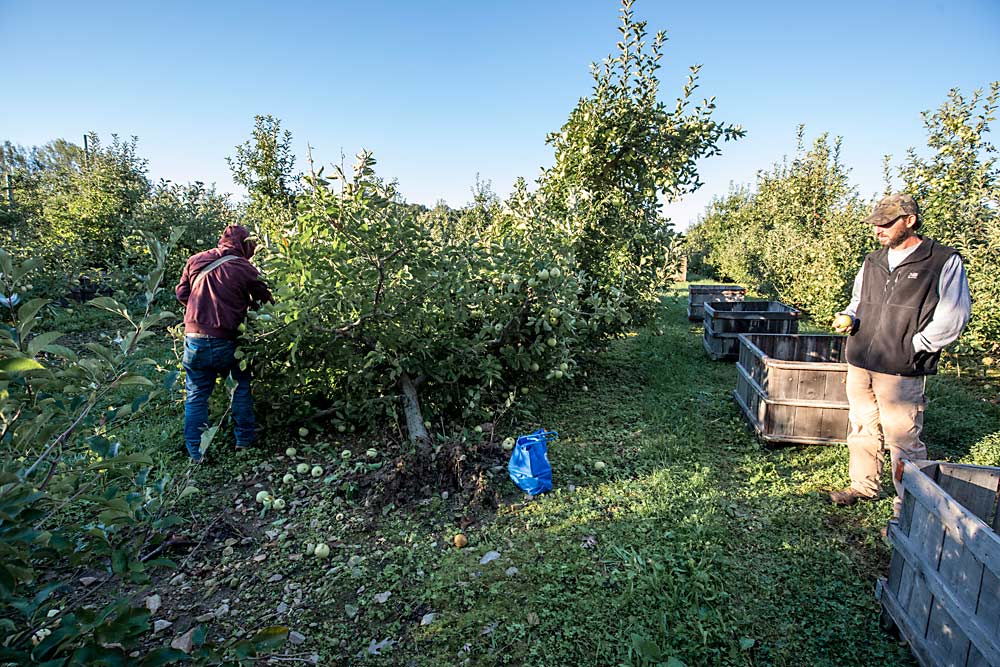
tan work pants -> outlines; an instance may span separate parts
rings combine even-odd
[[[868,496],[878,496],[881,488],[880,480],[883,463],[883,449],[889,449],[892,470],[895,471],[899,460],[926,459],[926,448],[920,438],[926,401],[925,392],[925,377],[905,377],[873,372],[848,364],[846,389],[850,410],[850,432],[847,438],[850,458],[849,469],[852,488]],[[893,474],[896,495],[895,506],[897,513],[901,502],[902,487]]]

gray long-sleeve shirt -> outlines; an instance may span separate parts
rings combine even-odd
[[[931,320],[923,330],[915,334],[912,339],[914,350],[933,353],[942,349],[957,339],[968,322],[971,314],[971,297],[965,269],[960,256],[956,254],[947,260],[942,269],[938,287],[939,299]],[[863,281],[863,266],[855,278],[852,293],[852,300],[843,313],[855,318],[860,301]],[[887,258],[891,271],[919,246],[915,246],[902,251],[890,250]]]

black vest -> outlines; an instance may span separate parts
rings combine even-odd
[[[940,276],[945,262],[958,251],[924,237],[921,244],[891,272],[887,265],[888,250],[884,248],[868,255],[864,260],[861,300],[856,313],[857,323],[854,334],[848,340],[846,354],[848,363],[875,372],[904,376],[918,376],[936,373],[940,353],[915,353],[912,342],[913,335],[925,328],[932,318],[940,296],[938,291]]]

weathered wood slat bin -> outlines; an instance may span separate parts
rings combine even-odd
[[[706,350],[712,359],[736,360],[739,355],[739,345],[738,335],[742,333],[767,334],[797,334],[801,311],[776,301],[718,302],[704,303],[704,327],[703,342]]]
[[[744,416],[762,441],[807,444],[845,444],[849,427],[846,388],[847,365],[844,359],[846,337],[829,335],[764,334],[739,334],[740,347],[737,365],[737,382],[733,395]]]
[[[882,604],[884,621],[891,618],[922,667],[1000,667],[1000,510],[998,506],[1000,468],[922,461],[905,461],[902,467],[903,505],[899,521],[889,522],[888,536],[893,548],[888,577],[877,582],[876,596]]]
[[[689,320],[701,322],[704,316],[704,303],[711,301],[724,301],[728,302],[743,301],[747,290],[740,285],[689,285],[689,300],[687,313]]]

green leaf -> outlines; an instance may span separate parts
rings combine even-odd
[[[181,500],[189,496],[201,492],[196,486],[188,486],[183,489],[178,498],[180,500]]]
[[[116,574],[122,575],[126,573],[128,569],[128,560],[127,555],[124,550],[117,549],[113,551],[111,561],[112,567],[112,571]]]
[[[131,514],[126,511],[114,509],[109,509],[101,512],[98,517],[100,522],[106,525],[111,525],[117,523],[127,523],[131,521]]]
[[[11,572],[4,566],[0,563],[0,592],[5,598],[11,596],[17,584]]]
[[[741,650],[747,650],[751,648],[755,645],[756,641],[755,639],[746,637],[742,637],[744,638],[740,638],[739,643]]]
[[[50,302],[45,299],[36,298],[28,301],[18,309],[18,319],[20,323],[19,330],[24,337],[23,331],[26,324],[36,316],[40,309]]]
[[[282,645],[286,640],[289,633],[289,628],[284,626],[271,626],[260,631],[250,640],[256,647],[258,651],[268,650],[276,648]]]
[[[33,357],[35,356],[46,347],[62,336],[61,332],[46,332],[33,337],[28,345],[28,354]]]
[[[645,637],[634,634],[632,636],[632,647],[643,659],[655,662],[660,660],[661,654],[660,648],[651,640]]]
[[[32,271],[42,266],[43,262],[41,258],[33,257],[23,262],[17,269],[12,272],[15,282],[22,278]]]
[[[119,314],[128,319],[129,315],[128,310],[121,303],[110,297],[98,297],[89,301],[89,305],[115,313]]]
[[[686,663],[679,659],[675,657],[670,657],[666,663],[666,667],[687,667]]]
[[[143,454],[131,454],[127,455],[113,457],[109,459],[92,464],[85,469],[90,470],[97,470],[106,469],[120,465],[136,463],[148,465],[152,465],[153,462],[150,456]]]
[[[43,351],[44,351],[67,360],[76,362],[77,356],[75,352],[69,348],[62,345],[52,344],[44,346]]]
[[[204,643],[207,636],[208,630],[206,626],[202,625],[197,626],[192,635],[192,641],[194,646],[200,646]]]
[[[161,647],[154,650],[147,654],[140,664],[140,667],[160,667],[178,662],[185,662],[191,660],[184,652],[168,647]]]
[[[138,385],[145,386],[153,386],[153,382],[144,376],[135,374],[124,376],[114,383],[118,386]]]
[[[163,383],[163,387],[168,390],[172,390],[175,385],[177,380],[179,376],[179,371],[175,370],[168,373],[164,376]]]
[[[200,445],[201,453],[204,455],[207,451],[213,440],[220,426],[213,426],[202,432]]]
[[[18,373],[36,370],[44,369],[44,366],[34,359],[21,357],[22,358],[9,358],[0,360],[0,372],[9,373]]]

